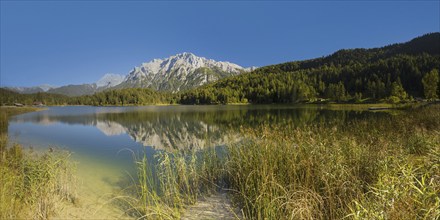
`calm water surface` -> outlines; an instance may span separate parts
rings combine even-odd
[[[200,149],[210,146],[218,146],[229,142],[234,133],[238,134],[239,126],[256,126],[266,124],[292,124],[296,126],[302,126],[333,121],[343,123],[357,118],[368,117],[377,117],[379,113],[364,111],[327,110],[316,106],[262,105],[256,106],[247,105],[243,106],[157,106],[135,107],[93,107],[87,106],[51,107],[45,111],[34,112],[16,116],[9,120],[9,137],[12,142],[39,149],[44,149],[54,146],[72,151],[76,157],[80,156],[103,162],[107,161],[113,164],[132,164],[132,158],[128,150],[138,151],[144,148],[152,154],[155,150]]]

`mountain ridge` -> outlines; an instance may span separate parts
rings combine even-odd
[[[218,74],[223,74],[222,69],[196,66],[191,70],[201,77],[193,81],[195,86],[181,83],[174,88],[185,86],[197,87],[174,94],[158,92],[148,88],[136,88],[116,89],[99,93],[90,97],[80,97],[70,102],[75,104],[106,105],[138,105],[159,103],[200,104],[256,103],[338,102],[364,103],[369,102],[387,102],[394,103],[425,99],[434,100],[440,96],[440,36],[439,31],[418,37],[404,43],[398,43],[376,48],[364,49],[360,48],[339,50],[327,56],[313,59],[288,62],[261,67],[251,72],[239,74],[228,77],[221,75],[222,79],[199,86],[200,80]],[[161,68],[165,71],[174,69],[166,66],[176,61],[165,62],[159,58],[150,62],[157,66],[144,65],[138,68],[138,74],[142,77],[143,72],[139,70],[144,67],[143,71],[153,75],[153,69],[157,74]],[[130,75],[137,80],[136,74]],[[174,80],[170,80],[168,85],[172,84]],[[175,78],[174,81],[184,81]]]
[[[46,84],[43,84],[43,85],[28,87],[3,87],[5,88],[12,91],[23,94],[31,94],[41,92],[46,92],[51,89],[56,88],[58,87]]]
[[[250,69],[244,68],[236,64],[224,61],[216,61],[212,59],[208,59],[203,57],[199,57],[191,53],[185,52],[161,59],[154,59],[149,62],[145,62],[138,66],[133,68],[121,84],[118,85],[114,88],[148,88],[159,91],[166,91],[177,92],[183,90],[189,89],[211,82],[215,81],[221,78],[233,75],[237,75],[241,73],[249,71]]]
[[[77,85],[71,84],[58,87],[51,87],[46,89],[38,87],[24,87],[15,89],[9,86],[5,88],[20,93],[32,93],[45,92],[70,96],[76,96],[89,95],[109,89],[138,88],[147,88],[159,91],[177,92],[183,90],[191,89],[222,78],[247,72],[255,69],[255,67],[244,68],[236,64],[225,61],[217,61],[203,57],[200,57],[188,52],[183,52],[166,58],[154,59],[148,62],[143,62],[140,66],[136,66],[126,75],[114,74],[108,73],[104,75],[95,83],[86,83]]]

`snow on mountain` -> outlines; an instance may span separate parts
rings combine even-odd
[[[40,88],[45,92],[46,92],[50,89],[58,88],[56,87],[58,86],[54,86],[47,84],[42,84],[44,85],[36,86]]]
[[[185,52],[163,59],[154,59],[150,62],[142,63],[139,67],[135,67],[127,76],[116,74],[106,74],[95,83],[78,85],[69,85],[58,87],[48,85],[44,85],[33,87],[7,87],[7,89],[21,93],[31,93],[44,92],[61,94],[69,96],[74,96],[89,95],[112,88],[118,89],[123,88],[148,88],[156,90],[176,92],[197,87],[207,83],[213,82],[225,77],[236,75],[245,72],[253,71],[256,67],[244,68],[234,63],[217,61],[194,55],[194,54]]]
[[[107,88],[115,86],[119,84],[123,81],[125,77],[124,75],[116,74],[112,74],[108,73],[110,74],[106,74],[97,81],[96,84],[98,88],[103,88],[101,87]]]
[[[245,68],[246,73],[247,72],[250,72],[255,70],[259,67],[253,66],[251,67]]]
[[[107,136],[111,136],[125,134],[129,135],[134,141],[140,143],[144,146],[150,146],[157,150],[194,149],[199,150],[209,146],[217,146],[230,141],[239,139],[238,135],[224,135],[224,130],[215,125],[210,125],[202,121],[187,121],[178,115],[174,115],[167,118],[157,117],[152,117],[148,120],[143,120],[136,123],[127,123],[117,117],[111,120],[101,120],[99,119],[95,122],[91,122],[102,132]],[[197,134],[209,133],[212,134],[212,138],[208,140],[203,136]],[[161,116],[156,112],[150,112],[156,116]],[[171,128],[167,122],[173,122]]]
[[[165,90],[174,92],[199,86],[209,82],[212,82],[224,77],[240,74],[240,73],[250,71],[251,69],[244,68],[236,64],[228,62],[221,62],[194,55],[194,54],[185,52],[163,59],[155,59],[146,63],[142,63],[140,67],[135,67],[127,76],[121,84],[116,87],[120,88],[133,87],[151,88],[157,90]]]

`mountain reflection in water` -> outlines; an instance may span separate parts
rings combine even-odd
[[[9,121],[13,123],[32,123],[42,125],[51,125],[56,124],[94,126],[106,136],[128,135],[132,140],[145,146],[150,146],[156,149],[168,150],[201,149],[207,146],[218,146],[240,138],[240,128],[254,127],[264,125],[274,125],[307,126],[318,123],[346,123],[350,120],[365,117],[381,117],[384,113],[374,113],[362,111],[338,111],[322,109],[318,107],[312,107],[281,105],[264,105],[254,106],[163,106],[129,107],[52,107],[45,111],[31,113],[14,117]]]

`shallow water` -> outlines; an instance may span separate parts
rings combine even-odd
[[[92,217],[113,218],[122,216],[124,212],[116,207],[112,207],[110,201],[114,192],[123,188],[129,181],[134,169],[132,152],[146,151],[150,158],[158,150],[172,151],[179,150],[197,150],[212,146],[220,146],[238,139],[240,127],[252,127],[260,125],[275,124],[294,126],[308,126],[318,123],[347,123],[358,118],[371,117],[384,117],[387,113],[380,112],[331,110],[316,106],[277,105],[245,105],[241,106],[157,106],[135,107],[93,107],[85,106],[51,107],[47,110],[15,116],[10,119],[8,131],[10,142],[18,143],[26,147],[31,147],[37,151],[43,151],[51,147],[63,148],[72,152],[72,159],[77,163],[78,177],[80,184],[79,195],[83,200],[82,208],[72,208],[66,209],[66,218],[85,218]]]

